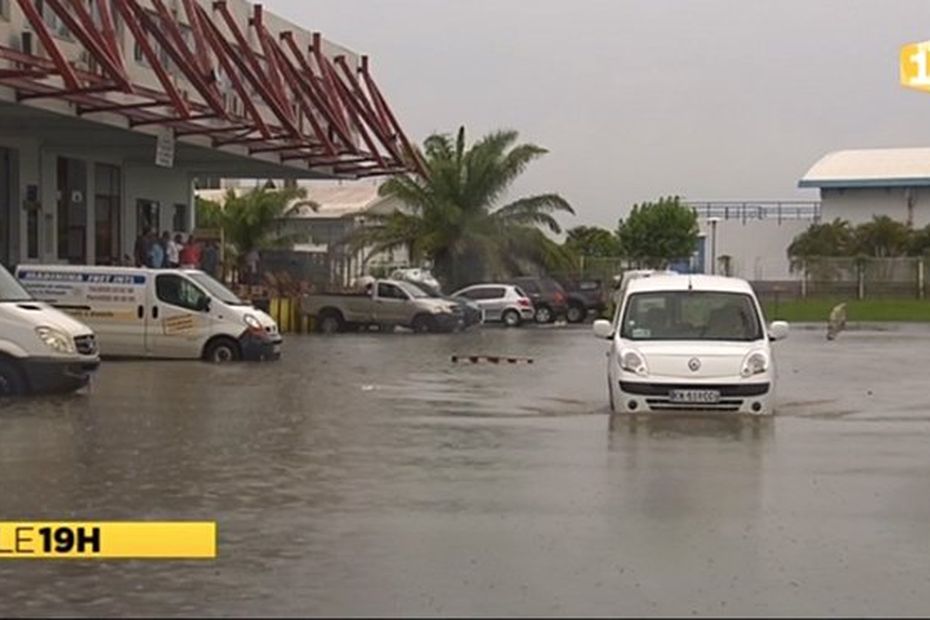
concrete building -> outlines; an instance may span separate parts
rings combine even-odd
[[[822,217],[826,222],[839,218],[858,224],[869,221],[875,216],[882,215],[920,227],[930,224],[930,148],[898,148],[888,149],[844,150],[828,154],[813,165],[799,182],[801,188],[819,188],[822,202]]]
[[[730,275],[756,282],[792,280],[795,276],[791,272],[787,249],[795,237],[819,219],[821,207],[817,202],[787,201],[719,202],[687,202],[697,213],[701,234],[698,250],[694,259],[694,270],[698,272],[723,274],[728,271]],[[711,263],[716,256],[716,264]]]
[[[184,232],[193,226],[193,187],[195,178],[244,177],[258,178],[351,179],[396,173],[419,167],[410,145],[373,78],[366,58],[241,0],[0,0],[0,261],[7,265],[28,262],[114,264],[133,253],[134,240],[146,228]]]
[[[379,196],[378,189],[380,183],[370,180],[348,181],[316,181],[299,184],[307,190],[307,197],[296,201],[289,208],[289,215],[281,223],[281,234],[300,240],[287,250],[267,250],[262,252],[264,267],[272,271],[286,271],[297,279],[305,279],[318,286],[348,286],[355,279],[370,272],[409,266],[409,256],[405,248],[382,251],[370,247],[353,250],[346,242],[352,233],[367,224],[373,214],[384,215],[401,209],[402,205],[396,198]],[[240,194],[255,189],[256,185],[223,183],[231,187],[217,190],[196,190],[197,196],[222,204],[228,191]]]

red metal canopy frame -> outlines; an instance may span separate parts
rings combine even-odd
[[[113,112],[126,118],[130,127],[153,125],[172,128],[176,136],[206,136],[214,147],[241,145],[252,155],[266,154],[291,167],[347,177],[364,177],[412,172],[425,175],[424,164],[403,131],[371,75],[367,56],[356,69],[343,55],[330,59],[323,53],[321,36],[314,32],[309,48],[302,51],[291,32],[280,32],[276,38],[265,25],[262,6],[257,4],[244,32],[224,0],[214,1],[209,11],[196,0],[182,0],[183,13],[191,36],[185,40],[178,14],[170,12],[162,0],[152,0],[154,11],[141,6],[138,0],[95,1],[87,0],[45,0],[46,11],[54,12],[90,62],[80,69],[59,46],[34,0],[16,0],[45,54],[0,45],[0,85],[14,89],[18,101],[42,98],[71,102],[79,116]],[[133,82],[126,69],[128,62],[117,35],[119,23],[125,24],[127,45],[137,45],[146,65],[155,73],[160,89]],[[220,92],[220,75],[228,81],[228,93]],[[250,33],[258,43],[258,51],[249,44]],[[178,86],[182,76],[187,85]]]

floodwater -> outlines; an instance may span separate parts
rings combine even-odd
[[[604,344],[582,329],[487,329],[471,334],[426,336],[378,334],[289,338],[282,363],[217,367],[195,362],[106,362],[88,394],[7,403],[0,411],[0,504],[4,520],[217,520],[220,556],[215,562],[103,561],[6,561],[0,564],[0,616],[16,615],[537,615],[924,615],[930,607],[930,408],[926,369],[930,331],[848,332],[827,343],[824,331],[796,331],[776,348],[780,363],[779,416],[758,428],[724,419],[658,419],[635,428],[610,417],[606,404]],[[450,356],[472,354],[530,356],[534,365],[452,364]]]

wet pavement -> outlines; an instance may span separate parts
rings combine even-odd
[[[115,362],[104,364],[89,394],[9,403],[0,408],[0,503],[3,520],[218,520],[220,558],[215,562],[69,562],[9,561],[0,564],[0,615],[514,615],[774,615],[924,615],[930,607],[930,405],[926,366],[930,329],[848,332],[828,344],[824,331],[796,331],[776,348],[780,366],[779,414],[758,428],[728,419],[657,419],[634,428],[607,413],[604,344],[582,329],[488,330],[446,336],[370,335],[289,338],[282,363],[217,367],[195,362]],[[452,354],[531,356],[533,365],[452,364]]]

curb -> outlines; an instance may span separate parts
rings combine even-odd
[[[451,358],[452,363],[467,362],[474,364],[484,361],[493,364],[499,364],[503,363],[510,364],[517,364],[519,363],[534,364],[534,358],[509,357],[505,356],[463,356],[453,355]]]

